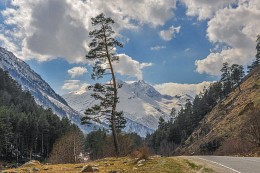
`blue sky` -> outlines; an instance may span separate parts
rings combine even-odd
[[[181,85],[176,88],[176,84],[184,84],[187,89],[194,89],[194,85],[187,84],[198,84],[200,89],[210,81],[218,80],[220,67],[223,62],[236,63],[245,65],[250,63],[254,55],[254,41],[260,29],[259,23],[256,19],[259,15],[259,6],[256,0],[247,1],[243,0],[221,0],[217,2],[205,2],[201,0],[193,1],[189,0],[153,1],[144,0],[140,1],[110,1],[114,3],[100,1],[84,2],[73,0],[48,0],[44,1],[36,0],[30,0],[26,3],[6,0],[1,0],[0,5],[1,12],[0,19],[0,45],[15,53],[20,58],[24,60],[52,86],[60,95],[71,91],[78,90],[87,85],[96,82],[91,79],[91,65],[85,61],[84,57],[87,51],[86,45],[89,41],[87,35],[91,29],[90,18],[102,11],[116,21],[115,29],[117,34],[121,35],[119,39],[124,41],[124,48],[116,50],[123,60],[116,69],[118,78],[127,81],[139,80],[143,79],[154,86],[163,93],[167,93],[171,90],[183,91]],[[239,20],[235,20],[234,16],[244,16]],[[71,68],[75,68],[73,72],[67,73]],[[246,15],[251,16],[250,21]]]

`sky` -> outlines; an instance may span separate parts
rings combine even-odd
[[[144,80],[154,86],[160,93],[173,95],[193,91],[198,93],[211,82],[219,79],[220,71],[223,62],[241,64],[245,66],[251,63],[255,56],[256,37],[260,32],[260,4],[258,0],[130,0],[0,0],[0,45],[13,53],[19,58],[28,63],[34,71],[41,75],[44,80],[48,82],[55,91],[61,95],[73,91],[84,90],[87,85],[97,82],[91,79],[92,63],[85,59],[90,41],[88,34],[93,29],[90,18],[102,13],[116,21],[113,27],[116,33],[116,38],[124,44],[124,48],[117,48],[116,52],[120,58],[119,63],[114,64],[117,78],[126,81]]]

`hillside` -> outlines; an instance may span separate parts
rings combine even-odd
[[[105,122],[101,125],[95,124],[92,126],[80,125],[80,118],[84,115],[84,111],[94,103],[94,100],[91,96],[91,92],[78,93],[74,92],[67,94],[62,97],[55,92],[51,87],[41,76],[31,69],[29,65],[15,56],[12,52],[10,52],[5,49],[0,47],[0,68],[9,73],[12,78],[20,84],[23,90],[28,91],[32,94],[37,104],[42,106],[46,109],[52,108],[50,109],[61,118],[65,117],[69,118],[72,122],[80,127],[82,131],[87,133],[91,131],[95,128],[104,127],[109,127]],[[122,81],[118,81],[124,85],[119,91],[120,102],[119,105],[119,109],[124,111],[127,121],[126,127],[123,131],[130,132],[135,132],[144,137],[148,134],[154,132],[158,125],[158,120],[161,115],[168,120],[172,108],[175,107],[178,111],[182,105],[184,105],[187,99],[194,99],[188,95],[182,95],[173,97],[161,94],[144,81],[140,81],[132,83],[126,83]]]
[[[241,85],[241,93],[238,88],[236,88],[208,114],[204,117],[199,126],[185,142],[183,145],[176,150],[175,154],[208,154],[223,155],[255,152],[259,151],[260,131],[260,68],[258,67],[245,77]]]
[[[59,119],[58,115],[53,114],[50,110],[46,110],[37,105],[30,93],[22,91],[21,87],[7,73],[0,69],[0,169],[7,162],[12,162],[17,164],[25,162],[32,159],[44,160],[48,157],[56,140],[69,131],[73,129],[79,131],[76,125],[72,125],[68,119],[66,118]]]
[[[41,78],[41,76],[32,70],[29,65],[20,59],[16,57],[13,53],[8,51],[5,49],[0,47],[0,68],[8,72],[11,77],[21,86],[24,91],[29,91],[38,105],[42,106],[46,109],[50,109],[57,115],[61,118],[66,117],[71,120],[75,124],[76,124],[80,127],[83,132],[88,132],[94,129],[91,127],[80,125],[80,119],[82,115],[70,107],[66,101],[59,95],[55,92],[45,80]]]

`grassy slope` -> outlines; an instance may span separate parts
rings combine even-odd
[[[125,158],[107,158],[87,163],[81,164],[73,164],[51,165],[33,165],[25,167],[21,167],[17,169],[10,170],[6,170],[6,172],[33,172],[31,171],[33,168],[37,168],[39,173],[58,173],[62,172],[71,173],[79,173],[81,169],[84,165],[90,165],[99,167],[99,172],[107,173],[110,171],[114,170],[118,172],[131,173],[159,173],[157,172],[164,173],[193,173],[197,172],[206,173],[211,173],[215,172],[212,169],[199,165],[185,159],[177,157],[171,157],[167,158],[163,157],[152,157],[148,160],[142,163],[144,165],[139,165],[135,163],[135,159]]]
[[[254,110],[260,110],[260,67],[252,73],[247,76],[244,81],[241,85],[241,93],[237,87],[233,92],[231,92],[225,100],[220,103],[202,120],[200,126],[193,133],[188,139],[182,147],[177,150],[177,154],[208,154],[210,153],[205,153],[200,149],[200,145],[207,144],[217,138],[220,142],[220,147],[215,151],[211,154],[225,154],[220,150],[224,150],[230,147],[236,147],[234,146],[228,146],[227,141],[232,141],[232,139],[236,139],[245,140],[241,135],[244,129],[249,126],[248,121],[251,117],[251,112]],[[239,145],[238,142],[233,141],[234,145]]]

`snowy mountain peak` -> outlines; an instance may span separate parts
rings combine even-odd
[[[68,117],[71,121],[79,126],[83,131],[88,132],[92,130],[96,127],[101,127],[108,128],[107,124],[103,123],[101,126],[96,124],[89,127],[80,125],[80,118],[83,116],[86,109],[96,104],[95,100],[91,97],[92,91],[86,87],[79,91],[66,94],[63,98],[57,94],[55,92],[47,83],[24,62],[16,57],[10,52],[0,47],[0,68],[9,72],[10,76],[20,84],[24,90],[29,91],[34,97],[37,103],[45,108],[51,108],[59,117]],[[175,107],[178,111],[186,102],[187,98],[192,99],[187,95],[181,95],[173,97],[160,94],[154,87],[142,80],[133,82],[125,82],[118,79],[117,83],[123,85],[118,91],[119,98],[118,111],[122,110],[127,120],[126,128],[124,130],[128,132],[135,132],[144,138],[148,133],[152,133],[158,126],[158,120],[160,116],[164,117],[166,120],[168,119],[172,108]]]
[[[129,88],[131,88],[131,90],[135,93],[137,97],[146,97],[155,98],[153,99],[157,98],[161,98],[162,96],[158,91],[154,89],[154,87],[147,83],[143,80],[140,80],[131,84],[129,84]]]
[[[118,83],[122,84],[122,87],[118,89],[119,102],[117,107],[119,111],[123,111],[125,116],[129,122],[136,122],[130,126],[133,128],[135,128],[136,123],[144,127],[143,130],[146,129],[146,131],[141,131],[137,132],[142,136],[144,136],[149,132],[155,130],[158,126],[158,120],[160,116],[164,117],[166,120],[170,118],[170,113],[173,107],[178,111],[186,102],[186,98],[191,98],[185,95],[180,95],[180,97],[174,97],[160,94],[153,86],[149,84],[142,80],[133,82],[124,82],[118,80]],[[71,93],[63,95],[66,101],[76,110],[82,113],[89,107],[90,107],[97,103],[91,96],[92,91],[87,91],[82,94]]]
[[[126,83],[125,82],[119,79],[118,78],[117,83],[118,85],[122,85]]]

